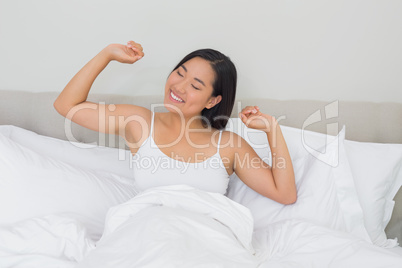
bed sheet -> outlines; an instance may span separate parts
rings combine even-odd
[[[397,254],[402,256],[402,248],[401,246],[397,246],[397,247],[387,249],[389,250],[389,251]],[[401,266],[402,268],[402,263]]]
[[[251,214],[248,209],[224,196],[219,194],[201,191],[185,185],[176,185],[149,189],[130,200],[109,210],[103,236],[99,241],[92,240],[87,234],[86,230],[78,221],[61,214],[27,220],[9,228],[0,228],[0,267],[60,267],[64,268],[77,267],[91,268],[124,267],[264,267],[363,267],[367,268],[386,267],[401,267],[402,256],[390,250],[378,247],[345,232],[337,231],[303,220],[283,220],[269,225],[266,229],[253,232],[253,222]]]

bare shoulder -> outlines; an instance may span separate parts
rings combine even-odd
[[[228,150],[238,150],[239,148],[246,147],[251,148],[251,147],[244,138],[243,138],[239,135],[233,132],[229,131],[222,131],[221,145],[220,148],[225,148]]]
[[[232,159],[234,159],[235,154],[239,152],[239,150],[246,150],[246,151],[250,149],[252,150],[251,146],[239,135],[233,132],[229,131],[223,131],[222,134],[220,145],[220,149],[222,154],[226,157]]]
[[[224,161],[224,163],[228,173],[230,175],[234,172],[234,168],[236,159],[243,158],[244,155],[254,155],[254,151],[252,147],[248,144],[246,140],[239,135],[233,132],[229,131],[223,131],[222,134],[220,146],[220,153],[221,157]]]

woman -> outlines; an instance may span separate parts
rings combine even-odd
[[[262,113],[257,106],[246,106],[239,114],[243,123],[249,127],[266,132],[273,159],[272,163],[282,163],[270,167],[260,158],[246,141],[232,132],[222,130],[226,125],[234,104],[236,85],[236,70],[229,58],[217,51],[211,49],[199,50],[189,54],[180,62],[169,76],[165,86],[164,106],[168,109],[168,113],[154,113],[143,107],[132,105],[109,105],[97,104],[86,101],[91,85],[102,70],[113,60],[123,63],[135,63],[144,56],[142,46],[130,40],[126,45],[112,44],[105,48],[82,68],[70,81],[54,103],[54,107],[62,115],[76,123],[93,130],[122,136],[129,146],[134,158],[142,160],[146,158],[157,165],[153,167],[141,165],[134,166],[134,173],[138,186],[143,189],[155,186],[174,184],[187,184],[203,190],[225,193],[229,181],[228,177],[234,172],[248,186],[262,195],[283,204],[293,204],[297,198],[293,169],[290,156],[280,128],[274,117]],[[178,164],[186,165],[186,170],[176,168]]]

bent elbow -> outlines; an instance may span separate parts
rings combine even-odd
[[[297,202],[297,193],[290,195],[285,199],[284,200],[283,199],[281,203],[285,205],[289,205],[293,204]]]
[[[58,113],[60,113],[59,108],[58,102],[56,99],[53,104],[53,106]]]
[[[287,205],[290,205],[296,203],[297,201],[297,195],[293,195],[295,196],[288,200],[289,201],[285,204]]]
[[[63,111],[66,110],[62,108],[62,106],[57,99],[56,99],[53,104],[53,106],[57,112],[61,115],[65,117],[66,115],[67,114]]]
[[[61,99],[58,98],[54,101],[53,106],[58,113],[64,117],[68,118],[67,117],[67,116],[70,111],[74,106],[74,105],[67,103],[66,103]]]

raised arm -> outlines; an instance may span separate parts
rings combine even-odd
[[[257,106],[248,106],[241,111],[240,115],[241,119],[247,127],[264,131],[267,136],[271,151],[272,161],[272,168],[268,165],[258,156],[250,145],[246,141],[242,139],[236,151],[236,156],[234,162],[234,170],[238,176],[244,183],[257,192],[271,199],[283,204],[291,204],[297,201],[297,195],[294,172],[292,163],[285,140],[283,136],[279,125],[273,117],[260,112]]]
[[[92,85],[96,78],[109,63],[110,61],[115,60],[119,62],[133,64],[144,56],[143,50],[140,44],[131,41],[126,44],[128,45],[114,44],[109,45],[100,52],[83,67],[70,81],[55,101],[54,104],[55,109],[62,115],[76,123],[93,130],[113,134],[126,134],[122,128],[126,126],[119,124],[119,120],[117,120],[119,116],[127,117],[135,114],[140,115],[146,112],[147,109],[132,105],[103,105],[86,101],[87,97]]]

